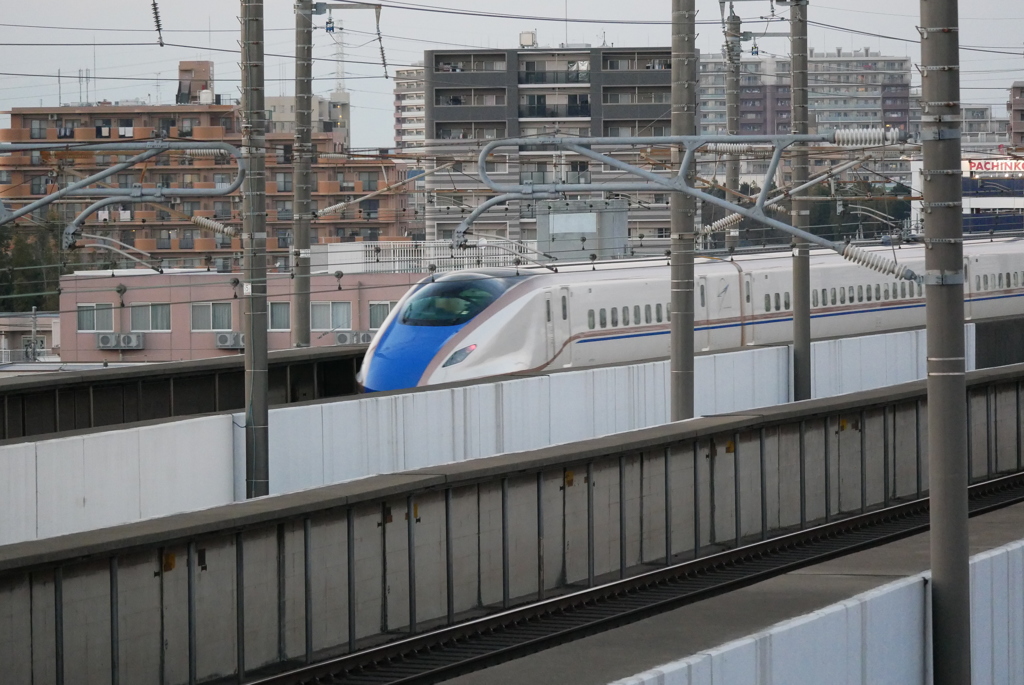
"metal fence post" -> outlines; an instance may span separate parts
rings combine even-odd
[[[831,448],[830,417],[825,416],[823,420],[824,448],[823,452],[824,458],[824,483],[825,505],[825,522],[831,521]]]
[[[454,582],[452,528],[452,488],[446,488],[444,492],[445,518],[445,556],[446,578],[446,616],[448,625],[452,625],[454,621]]]
[[[502,607],[508,608],[510,600],[510,573],[509,540],[508,499],[508,478],[502,478],[501,483],[501,528],[502,560]]]
[[[694,529],[694,558],[699,558],[700,554],[700,495],[699,472],[699,442],[695,439],[692,445],[693,459],[693,509],[694,519],[693,523]]]
[[[111,685],[119,685],[120,681],[119,660],[119,599],[118,576],[118,559],[115,555],[109,559],[110,626],[110,635]]]
[[[627,552],[626,539],[627,535],[626,526],[625,493],[626,495],[625,482],[625,457],[620,454],[619,461],[619,555],[620,553],[619,568],[620,578],[624,578],[626,574],[626,556]]]
[[[354,508],[348,507],[346,514],[346,524],[347,584],[348,636],[348,647],[349,653],[354,652],[356,647],[356,597],[355,568],[355,541]]]
[[[671,565],[672,553],[672,504],[671,481],[671,448],[665,448],[664,453],[664,499],[665,521],[665,562],[666,566]]]
[[[416,585],[415,526],[416,511],[412,495],[406,497],[407,511],[407,548],[408,570],[409,614],[409,634],[415,634],[417,630],[417,608]]]
[[[588,462],[586,467],[587,495],[587,528],[588,544],[587,548],[588,560],[588,587],[594,586],[595,572],[595,552],[594,548],[595,544],[594,521],[594,493],[593,462]]]
[[[63,685],[64,681],[63,607],[63,567],[57,567],[54,571],[54,621],[55,643],[55,668],[57,685]]]
[[[538,600],[543,600],[545,596],[545,567],[544,547],[545,543],[544,528],[543,485],[543,472],[538,472],[536,477],[537,513],[538,577]]]
[[[734,502],[735,544],[737,547],[741,545],[742,535],[742,525],[741,486],[740,477],[741,473],[740,464],[740,453],[739,449],[740,435],[737,431],[733,436],[734,476]]]
[[[863,410],[860,411],[860,470],[861,504],[860,509],[862,513],[866,511],[867,507],[867,459],[866,448],[867,444],[866,437],[867,432],[866,421],[866,412]]]
[[[236,631],[236,660],[237,682],[242,683],[245,678],[245,651],[244,608],[244,550],[242,532],[237,532],[234,537],[235,553]]]
[[[766,465],[765,442],[765,430],[762,426],[759,431],[759,454],[760,476],[760,495],[761,517],[761,532],[762,540],[766,540],[768,536],[767,507],[767,488]]]
[[[306,663],[312,663],[313,643],[313,600],[312,596],[311,525],[311,518],[305,517],[303,524],[304,572],[304,621],[305,655]]]
[[[800,511],[800,527],[805,529],[807,520],[806,483],[806,447],[805,443],[806,433],[806,423],[802,420],[799,424],[799,489]]]
[[[187,623],[188,645],[188,679],[189,685],[195,685],[197,681],[197,642],[196,629],[197,625],[196,618],[196,541],[189,541],[187,548]]]

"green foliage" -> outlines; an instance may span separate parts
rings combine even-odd
[[[60,229],[56,223],[48,222],[41,226],[19,224],[15,226],[6,225],[0,228],[0,311],[30,311],[34,305],[41,311],[59,311],[59,297],[57,293],[61,269],[54,266],[60,262],[57,238]]]

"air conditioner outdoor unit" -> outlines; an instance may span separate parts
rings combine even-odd
[[[110,333],[97,333],[97,348],[111,350],[140,350],[145,348],[144,341],[144,335],[139,333],[122,334],[110,332]]]
[[[118,347],[120,340],[120,335],[115,333],[101,333],[97,335],[97,349],[119,349]]]
[[[244,349],[245,345],[245,334],[238,332],[222,332],[216,334],[216,347],[219,349]]]
[[[348,345],[369,344],[373,338],[373,333],[368,331],[344,331],[336,333],[336,340],[338,345]]]
[[[144,349],[144,335],[137,333],[130,334],[121,334],[119,344],[120,345],[119,349],[132,350],[137,350]]]

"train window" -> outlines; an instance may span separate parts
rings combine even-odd
[[[978,275],[976,275],[976,282],[975,291],[980,291],[981,289],[981,277]]]
[[[550,300],[546,300],[545,305],[546,303],[546,321],[550,323],[552,321],[551,310],[551,304]]]
[[[876,302],[881,300],[881,287],[878,283],[874,287],[874,292]],[[870,301],[870,296],[869,299]]]
[[[1013,272],[1013,286],[1016,287],[1018,286],[1018,272]]]
[[[812,291],[812,306],[814,307],[818,307],[819,305],[819,297],[818,292],[816,289]]]
[[[836,290],[837,289],[833,288],[830,291],[830,301],[831,305],[836,305],[837,303],[837,295]]]
[[[864,301],[864,297],[863,286],[858,285],[857,288],[858,302],[862,302]],[[851,299],[852,301],[852,296]]]
[[[751,285],[749,281],[745,283],[745,300],[748,305],[751,301]]]
[[[622,308],[622,321],[624,326],[630,325],[630,309],[627,305]]]
[[[438,280],[422,287],[409,298],[401,314],[401,323],[411,326],[450,326],[461,325],[471,320],[517,282],[517,279],[507,278],[470,279],[452,278],[448,280]]]
[[[610,311],[611,315],[611,327],[618,327],[619,324],[618,309],[613,306]]]
[[[989,279],[987,274],[983,276],[983,288],[984,290],[988,290],[989,286]]]
[[[906,282],[901,282],[900,285],[900,297],[905,298],[906,298],[907,294],[906,289]]]
[[[649,304],[645,306],[645,322],[648,324],[652,323],[652,308]]]
[[[923,297],[923,287],[921,283],[917,283],[917,294],[918,298]]]
[[[606,309],[603,308],[599,310],[599,322],[601,328],[607,328],[607,316]]]
[[[784,296],[784,308],[785,310],[789,310],[791,305],[790,298],[790,293],[785,291]]]
[[[883,296],[885,300],[889,300],[889,284],[885,284],[883,291]]]
[[[841,305],[846,303],[846,288],[840,288],[839,291],[839,297]]]
[[[871,300],[872,302],[872,287],[869,283],[866,287],[866,300],[870,302]]]
[[[568,316],[567,296],[563,295],[561,298],[562,316],[562,320],[567,320]]]
[[[771,298],[770,294],[766,294],[765,297],[765,311],[770,313],[771,309]]]
[[[1008,288],[1010,287],[1010,274],[1008,271],[1005,275],[1005,287]]]
[[[700,307],[706,307],[705,285],[701,284],[700,287]]]
[[[1003,275],[1001,272],[998,276],[998,286],[1001,290],[1004,286]]]
[[[639,305],[635,305],[633,309],[633,319],[635,324],[640,326],[641,322],[641,311]]]
[[[588,311],[588,328],[592,330],[595,328],[595,311],[592,309]]]
[[[821,298],[822,306],[826,306],[828,303],[828,290],[822,287],[821,292]]]
[[[659,302],[655,307],[656,320],[658,323],[662,322],[663,318],[662,310],[662,306]]]
[[[780,295],[777,291],[774,295],[775,309],[775,311],[780,311],[781,308],[780,304]]]
[[[670,321],[671,303],[666,303],[665,306],[665,317],[666,321]]]

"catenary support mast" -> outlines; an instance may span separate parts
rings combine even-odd
[[[810,307],[810,271],[809,244],[794,238],[793,269],[793,360],[794,400],[811,399],[811,330]],[[792,71],[791,94],[793,133],[799,135],[807,134],[809,119],[808,94],[808,55],[807,20],[808,0],[793,0],[790,5]],[[793,185],[799,186],[807,181],[809,173],[807,146],[795,144],[791,163]],[[807,201],[799,199],[808,191],[802,191],[793,195],[791,223],[794,227],[805,230],[810,224],[810,206]]]
[[[242,0],[242,118],[243,154],[248,170],[243,187],[243,285],[246,334],[245,357],[245,393],[246,497],[251,498],[269,494],[268,428],[267,312],[265,132],[264,12],[263,0]]]
[[[695,202],[693,198],[680,192],[673,192],[670,199],[671,237],[670,263],[671,275],[671,371],[670,375],[671,395],[671,419],[675,421],[692,418],[694,414],[694,212]],[[695,0],[672,0],[672,90],[671,135],[696,135],[696,97]],[[677,165],[682,158],[677,147],[673,151],[673,166]],[[687,173],[694,173],[692,168]]]
[[[297,0],[295,4],[296,29],[295,104],[295,139],[293,151],[294,167],[293,189],[294,235],[292,254],[294,280],[291,313],[291,339],[293,347],[308,347],[310,343],[310,227],[312,216],[311,199],[312,127],[312,0]]]
[[[920,0],[922,96],[923,202],[926,254],[924,279],[926,294],[929,487],[931,500],[931,604],[933,672],[935,685],[968,685],[971,681],[971,636],[968,522],[968,480],[963,287],[964,280],[961,168],[961,121],[957,0]]]

